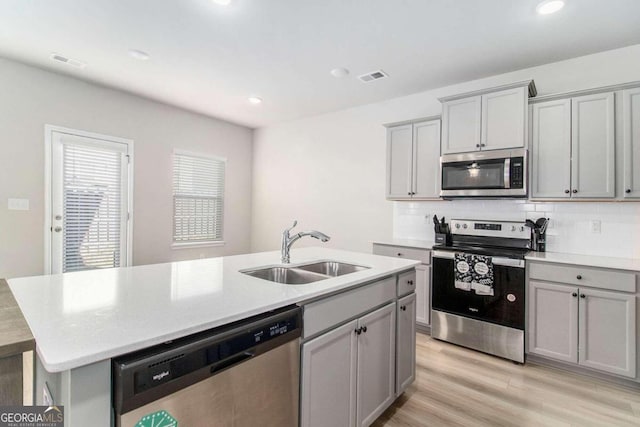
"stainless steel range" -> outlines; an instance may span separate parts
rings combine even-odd
[[[451,220],[451,240],[446,244],[433,246],[432,321],[432,337],[523,363],[524,363],[525,295],[525,256],[531,246],[531,229],[523,222],[472,220]]]

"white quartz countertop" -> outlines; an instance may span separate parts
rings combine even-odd
[[[551,252],[530,252],[525,258],[526,260],[565,264],[581,265],[585,266],[636,271],[640,271],[640,259],[634,258],[624,258],[601,256],[585,255]]]
[[[421,249],[431,249],[435,243],[432,241],[423,240],[403,239],[383,239],[381,240],[375,240],[371,242],[374,244],[378,244],[396,246],[407,247]]]
[[[45,368],[50,372],[59,372],[97,362],[242,319],[271,310],[347,289],[358,284],[411,268],[420,262],[410,260],[324,248],[300,248],[291,250],[291,266],[322,260],[335,260],[372,268],[303,285],[284,285],[248,276],[238,271],[259,267],[280,265],[280,253],[276,251],[198,260],[12,279],[8,283],[35,338],[37,352]]]

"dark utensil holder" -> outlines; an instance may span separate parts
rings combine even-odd
[[[450,245],[451,243],[451,234],[449,233],[435,233],[435,243],[437,244]]]

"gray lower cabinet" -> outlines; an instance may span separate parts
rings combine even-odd
[[[397,307],[397,344],[396,367],[396,397],[404,392],[409,385],[413,383],[415,379],[416,357],[416,293],[411,294],[398,300]]]
[[[640,87],[623,91],[622,95],[623,105],[623,134],[624,148],[623,152],[624,162],[623,168],[624,172],[624,187],[623,198],[640,198]]]
[[[395,399],[395,368],[396,338],[396,303],[394,302],[363,317],[358,320],[358,326],[363,332],[358,335],[357,358],[356,423],[357,427],[368,426],[373,423]]]
[[[560,284],[530,279],[528,286],[529,291],[528,346],[529,353],[565,362],[572,363],[629,378],[636,378],[636,351],[637,345],[636,336],[636,294],[624,292],[605,290],[567,284]]]
[[[355,426],[356,410],[357,336],[356,332],[358,321],[354,320],[304,344],[302,350],[301,426],[306,427],[345,426]]]
[[[385,244],[379,243],[374,243],[372,250],[373,254],[387,256],[419,260],[423,263],[415,267],[415,280],[413,284],[415,288],[416,298],[416,322],[421,326],[430,326],[431,302],[430,303],[431,288],[431,251],[428,249]]]

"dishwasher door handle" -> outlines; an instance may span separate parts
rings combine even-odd
[[[255,351],[246,351],[222,361],[215,365],[211,367],[210,373],[213,374],[245,361],[255,356]]]

